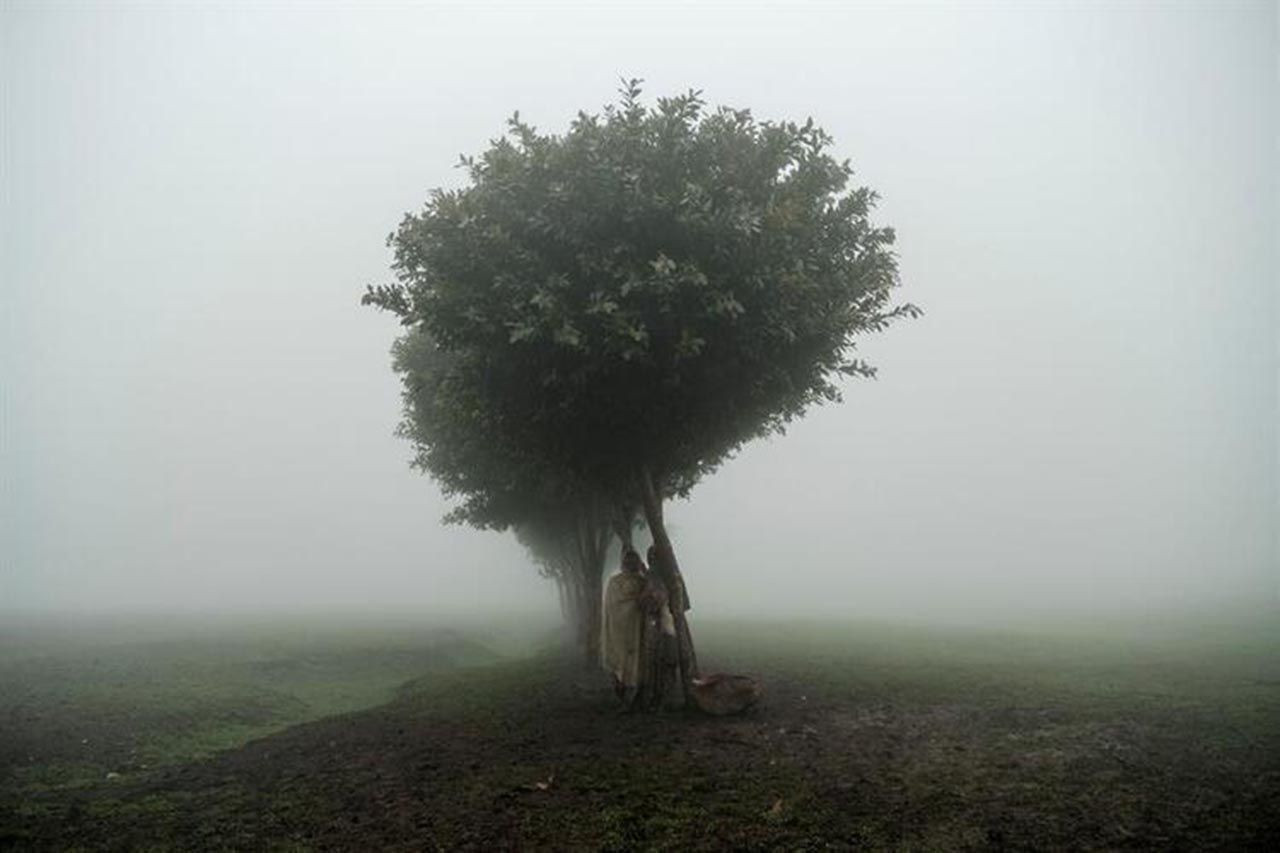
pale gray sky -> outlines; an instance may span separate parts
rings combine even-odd
[[[436,186],[458,183],[457,154],[480,150],[514,109],[545,130],[612,99],[619,75],[642,77],[652,97],[701,87],[710,103],[750,108],[764,118],[816,118],[882,199],[878,220],[898,228],[903,290],[927,315],[863,346],[882,378],[849,384],[845,405],[817,410],[786,437],[750,447],[670,513],[699,613],[784,611],[952,615],[993,608],[1185,605],[1222,597],[1277,601],[1277,534],[1277,15],[1275,3],[727,4],[120,4],[7,2],[0,6],[3,158],[0,306],[0,608],[554,608],[555,597],[509,536],[439,526],[446,505],[431,482],[407,469],[410,447],[392,436],[400,404],[387,353],[396,322],[357,305],[364,285],[389,280],[385,235]]]

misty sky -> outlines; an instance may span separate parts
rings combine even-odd
[[[509,536],[440,526],[447,505],[432,482],[407,468],[412,448],[392,435],[401,407],[387,352],[398,324],[357,303],[366,284],[389,281],[386,234],[436,186],[458,184],[457,155],[481,150],[513,110],[546,131],[614,98],[619,76],[642,77],[651,97],[700,88],[710,103],[751,108],[760,118],[816,119],[882,200],[875,219],[898,229],[902,295],[927,313],[861,345],[881,378],[848,383],[844,405],[816,410],[784,437],[752,445],[669,513],[697,614],[765,612],[956,614],[1002,608],[1180,606],[1227,597],[1276,602],[1278,576],[1277,15],[1275,4],[1098,3],[1065,5],[648,4],[359,5],[6,3],[0,7],[3,159],[0,294],[0,609],[554,608],[555,596]]]

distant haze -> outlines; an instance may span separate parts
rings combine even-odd
[[[875,219],[898,229],[903,298],[926,312],[860,347],[881,377],[847,384],[845,403],[815,410],[784,437],[752,445],[668,512],[697,614],[777,613],[925,615],[1189,606],[1235,600],[1278,601],[1277,103],[1278,17],[1275,3],[901,5],[809,4],[537,4],[397,6],[5,3],[0,11],[3,157],[0,274],[0,610],[555,609],[555,595],[509,535],[440,526],[448,505],[432,482],[407,468],[412,448],[392,435],[401,407],[387,348],[400,330],[393,319],[357,305],[364,285],[389,280],[386,234],[436,186],[458,184],[457,155],[480,151],[513,111],[548,131],[614,98],[619,76],[644,78],[648,98],[700,87],[709,103],[751,108],[759,118],[816,119],[882,200]]]

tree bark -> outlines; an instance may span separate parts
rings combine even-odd
[[[635,516],[635,510],[633,506],[619,505],[613,508],[613,513],[611,517],[612,526],[624,550],[633,547],[633,523]]]
[[[583,605],[581,609],[580,621],[583,633],[583,665],[588,668],[597,668],[601,665],[602,597],[602,588],[603,584],[601,568],[598,564],[596,569],[583,581]]]
[[[583,664],[588,668],[600,666],[601,657],[602,606],[604,562],[609,541],[612,535],[607,517],[596,506],[581,512],[576,529],[576,556],[578,603],[576,618]]]
[[[679,675],[685,705],[692,704],[691,682],[698,674],[698,666],[691,633],[685,613],[690,607],[688,594],[672,544],[664,523],[661,491],[650,469],[646,467],[639,472],[639,482],[644,515],[657,551],[659,565],[652,567],[659,574],[667,588],[670,606],[676,629],[676,646]]]
[[[574,620],[573,607],[569,598],[570,593],[567,586],[567,581],[561,577],[556,577],[555,579],[562,616],[567,624],[573,624]]]

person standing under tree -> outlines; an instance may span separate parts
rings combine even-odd
[[[643,600],[648,586],[643,563],[635,550],[628,547],[623,552],[620,572],[611,577],[606,588],[603,612],[602,648],[605,668],[612,676],[615,695],[628,708],[632,707],[639,693],[642,681],[644,630],[646,619]]]

